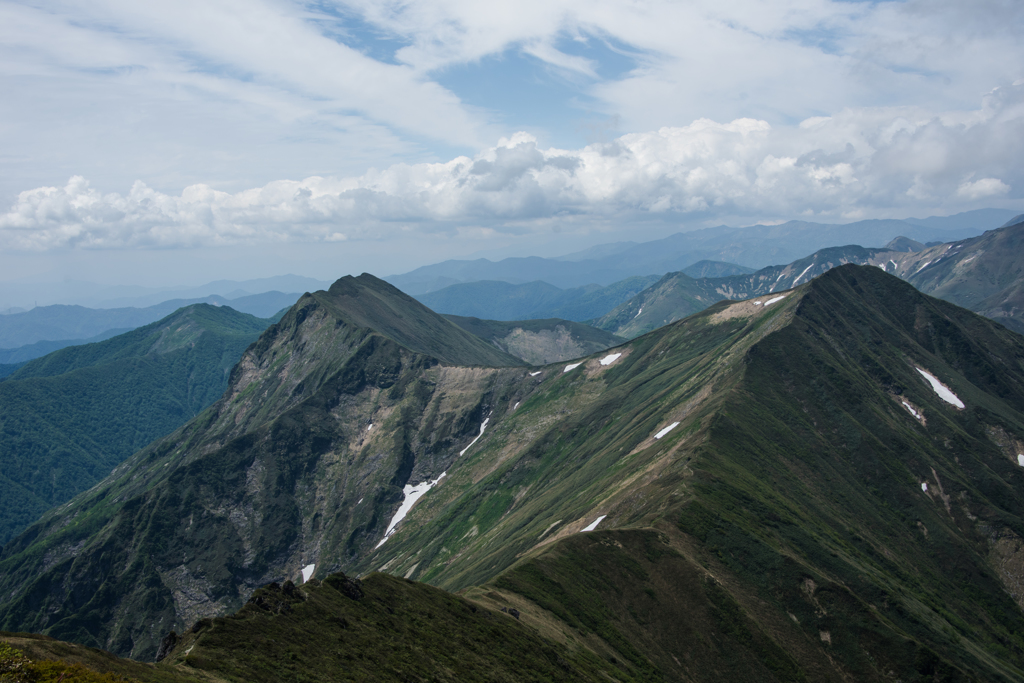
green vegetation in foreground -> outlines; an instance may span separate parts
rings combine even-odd
[[[0,383],[0,530],[0,545],[7,541],[50,508],[91,487],[134,452],[185,423],[217,399],[225,389],[231,368],[270,322],[224,307],[197,304],[180,310],[162,320],[101,342],[65,348],[24,364]]]
[[[600,658],[587,649],[568,647],[544,638],[509,614],[490,609],[424,584],[376,573],[358,582],[339,573],[296,587],[289,582],[261,587],[238,613],[229,617],[203,620],[183,635],[162,663],[183,670],[193,669],[224,681],[244,683],[274,683],[278,681],[432,681],[456,683],[475,681],[514,682],[637,681],[629,666]]]

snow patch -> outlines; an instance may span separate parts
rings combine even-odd
[[[364,499],[365,498],[360,498],[359,501],[357,501],[356,505],[358,505],[362,503]]]
[[[541,374],[542,371],[535,371],[537,372],[532,372],[528,374],[532,377],[538,376],[537,375]]]
[[[446,472],[442,472],[436,480],[428,482],[424,482],[415,486],[407,484],[403,489],[404,499],[400,507],[393,517],[388,526],[384,536],[375,547],[376,549],[382,546],[386,541],[392,535],[397,524],[402,521],[418,500],[446,476]]]
[[[927,492],[928,490],[928,485],[926,482],[922,482],[921,484],[921,488],[923,492]]]
[[[915,274],[920,272],[926,267],[931,264],[931,261],[927,261],[919,268],[915,271]]]
[[[599,523],[605,519],[606,515],[600,515],[596,520],[586,527],[581,530],[581,532],[587,532],[595,530]]]
[[[927,371],[920,368],[916,368],[919,373],[927,380],[937,395],[943,400],[961,409],[966,406],[950,389],[943,384],[933,375]]]
[[[757,301],[753,302],[753,305],[757,306],[761,306],[762,304],[762,302],[760,301]]]
[[[1018,454],[1017,458],[1018,464],[1022,467],[1024,467],[1024,454]]]
[[[793,284],[794,288],[798,283],[801,278],[812,268],[814,264],[813,263],[806,268],[805,268],[803,272],[794,280]]]
[[[600,360],[600,363],[603,367],[611,364],[620,357],[621,357],[622,353],[617,353],[611,354]]]
[[[764,306],[766,307],[785,298],[787,295],[781,295],[772,298],[764,302]]]
[[[903,400],[902,404],[916,419],[921,420],[922,418],[920,414],[907,402]]]
[[[301,569],[302,577],[302,582],[305,583],[309,581],[313,574],[315,569],[315,564],[309,564]]]
[[[520,402],[516,402],[514,406],[513,407],[513,411],[517,409],[520,404]]]
[[[681,423],[677,422],[674,422],[657,433],[654,437],[656,439],[660,439],[666,435]]]
[[[566,366],[563,370],[563,373],[566,373],[572,370],[581,365],[582,365],[582,361],[578,363],[570,364]]]
[[[468,446],[458,453],[460,457],[473,446],[476,442],[483,434],[490,417],[485,418],[481,425],[480,430],[478,434]],[[440,475],[444,477],[444,474]]]
[[[643,307],[641,306],[638,312],[634,318],[634,319],[638,317],[642,313]]]
[[[374,424],[370,423],[367,428],[367,431],[370,431],[372,428],[373,425]]]

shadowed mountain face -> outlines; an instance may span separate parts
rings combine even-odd
[[[271,322],[224,307],[197,304],[179,310],[162,320],[102,342],[66,348],[24,364],[0,383],[0,508],[0,543],[5,543],[50,508],[93,486],[134,452],[187,422],[216,400],[227,386],[229,372],[246,349]]]
[[[365,574],[378,570],[458,591],[484,607],[517,609],[521,624],[568,649],[567,664],[593,658],[616,665],[618,680],[1019,680],[1024,670],[1021,539],[1024,534],[1024,372],[1022,339],[982,317],[924,295],[878,268],[843,266],[797,288],[724,303],[589,358],[535,369],[478,366],[481,350],[367,275],[304,298],[244,355],[223,398],[191,424],[132,457],[100,486],[48,515],[5,548],[0,559],[0,623],[5,629],[36,630],[142,657],[153,657],[164,632],[237,609],[264,583],[337,571]],[[254,629],[227,640],[190,640],[209,662],[258,643],[262,621],[246,614]],[[309,628],[302,638],[344,652],[333,630]],[[393,630],[424,628],[422,618],[395,608]],[[464,345],[441,362],[441,344]]]

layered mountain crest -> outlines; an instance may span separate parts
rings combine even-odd
[[[770,266],[750,274],[695,279],[685,272],[668,273],[661,280],[593,322],[597,327],[625,337],[634,337],[693,314],[714,302],[725,299],[744,299],[798,286],[837,266],[849,263],[874,266],[909,282],[925,293],[960,305],[993,319],[1018,332],[1024,332],[1024,287],[1024,222],[1012,223],[974,238],[929,246],[900,237],[881,249],[853,245],[826,248],[786,265]]]
[[[1020,680],[1024,675],[1023,553],[1024,525],[1024,345],[1020,337],[975,314],[924,295],[880,269],[846,265],[793,289],[713,305],[703,312],[589,357],[537,368],[483,364],[475,346],[364,275],[303,299],[244,355],[222,400],[186,427],[135,455],[100,486],[50,514],[5,548],[0,559],[0,627],[46,633],[147,659],[167,632],[241,607],[257,587],[273,580],[312,581],[339,569],[361,576],[379,570],[456,591],[486,607],[515,609],[523,624],[580,656],[614,663],[618,680]],[[437,349],[448,337],[465,346],[455,353]],[[423,627],[411,613],[405,627]]]

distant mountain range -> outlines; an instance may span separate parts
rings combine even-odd
[[[35,307],[57,304],[76,305],[94,308],[144,308],[170,300],[198,300],[213,296],[219,296],[231,300],[272,291],[301,293],[327,287],[331,283],[293,274],[238,281],[234,280],[220,280],[197,286],[166,287],[128,286],[113,286],[81,281],[65,281],[57,283],[26,281],[12,281],[0,282],[0,313],[21,312]]]
[[[229,308],[194,303],[158,321],[105,341],[63,349],[23,364],[0,383],[0,518],[0,545],[48,510],[95,484],[132,453],[190,420],[219,397],[227,385],[229,372],[246,349],[271,322]]]
[[[300,295],[273,291],[231,299],[215,295],[196,299],[174,299],[144,308],[91,309],[75,305],[57,305],[37,307],[25,312],[0,316],[0,364],[20,363],[39,357],[59,348],[103,340],[116,334],[154,322],[185,306],[202,303],[218,306],[229,306],[235,310],[261,318],[270,318],[291,306]]]
[[[447,261],[383,279],[412,295],[423,295],[459,283],[490,280],[519,284],[541,281],[562,289],[573,288],[594,284],[605,286],[632,276],[660,275],[681,271],[701,260],[725,262],[753,269],[792,262],[813,252],[830,246],[848,244],[881,247],[901,235],[922,243],[952,240],[975,235],[1002,224],[1015,214],[1010,210],[984,209],[946,217],[900,220],[868,220],[842,225],[791,221],[780,225],[733,228],[722,226],[684,233],[645,243],[623,242],[596,246],[577,253],[555,258],[526,257],[505,259],[495,262],[485,259]]]
[[[189,423],[133,455],[102,483],[47,514],[0,550],[0,628],[39,632],[161,664],[139,673],[149,680],[320,680],[326,671],[364,680],[489,680],[636,681],[1011,681],[1024,679],[1024,575],[1019,554],[1024,532],[1024,338],[981,316],[923,293],[880,268],[847,264],[789,289],[726,302],[595,355],[533,369],[370,275],[346,279],[302,298],[242,356],[221,399]]]
[[[822,274],[832,268],[847,263],[876,266],[909,282],[922,291],[957,304],[991,318],[1018,332],[1024,333],[1024,217],[1018,216],[999,229],[987,231],[981,236],[928,246],[904,237],[897,238],[884,248],[868,249],[855,245],[828,248],[784,266],[771,266],[751,274],[719,278],[693,278],[684,273],[669,273],[656,283],[591,323],[619,336],[631,338],[688,316],[722,299],[747,299],[794,287]]]

